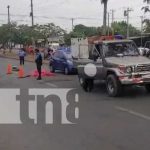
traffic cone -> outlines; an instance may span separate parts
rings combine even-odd
[[[18,74],[18,78],[23,78],[24,76],[24,71],[22,66],[20,66],[19,69]]]
[[[7,69],[7,74],[12,74],[12,65],[10,64],[8,64]]]

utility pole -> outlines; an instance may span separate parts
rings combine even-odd
[[[7,6],[8,12],[8,26],[10,23],[10,6],[9,5]]]
[[[112,9],[111,11],[112,17],[112,21],[111,25],[112,31],[112,35],[114,35],[114,30],[113,26],[114,20],[114,14],[115,10]]]
[[[110,16],[109,11],[108,13],[108,37],[110,34],[109,30],[110,24],[110,20],[109,22]]]
[[[7,6],[8,12],[8,26],[9,36],[9,40],[7,44],[7,45],[9,48],[9,52],[11,52],[11,43],[10,39],[11,41],[10,37],[11,33],[11,29],[10,16],[10,6],[9,5]]]
[[[142,36],[143,30],[143,21],[144,17],[143,16],[139,17],[141,18],[141,48],[143,45],[143,37],[142,39],[143,34]]]
[[[128,39],[130,35],[128,34],[130,34],[129,31],[129,13],[130,11],[128,7],[127,12],[127,39]]]
[[[33,0],[31,0],[31,10],[30,14],[32,22],[32,32],[34,29],[34,19],[33,6]],[[32,39],[32,44],[35,48],[35,41],[33,36]]]
[[[74,20],[76,19],[72,18],[71,17],[72,25],[72,32],[74,28]]]
[[[32,28],[34,25],[34,19],[33,6],[33,0],[31,0],[31,11],[30,15],[32,20]]]
[[[130,35],[129,30],[129,18],[130,16],[129,15],[131,11],[134,11],[130,8],[126,8],[128,9],[124,11],[124,16],[128,17],[127,18],[127,39],[128,39]]]

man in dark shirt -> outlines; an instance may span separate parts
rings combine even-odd
[[[39,75],[37,79],[37,80],[41,80],[42,79],[41,76],[41,72],[42,60],[42,56],[39,50],[40,49],[35,49],[36,57],[35,56],[35,61]]]

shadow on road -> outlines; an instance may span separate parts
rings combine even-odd
[[[107,95],[107,91],[105,83],[95,83],[94,89],[93,89],[92,93],[100,97],[106,97],[113,100],[116,99],[120,100],[123,99],[127,99],[132,98],[132,100],[135,100],[145,98],[147,97],[148,98],[150,97],[150,93],[147,92],[145,88],[146,87],[138,86],[124,87],[123,90],[123,92],[121,96],[120,97],[112,98]]]

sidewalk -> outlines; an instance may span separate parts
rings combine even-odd
[[[1,50],[0,53],[0,57],[6,58],[19,60],[19,58],[16,53],[12,52],[8,52],[10,51],[8,49],[5,53],[5,55]],[[34,63],[35,62],[34,57],[34,55],[28,55],[25,57],[25,61],[32,62]],[[48,64],[50,62],[48,60],[44,60],[43,62],[44,64]]]

